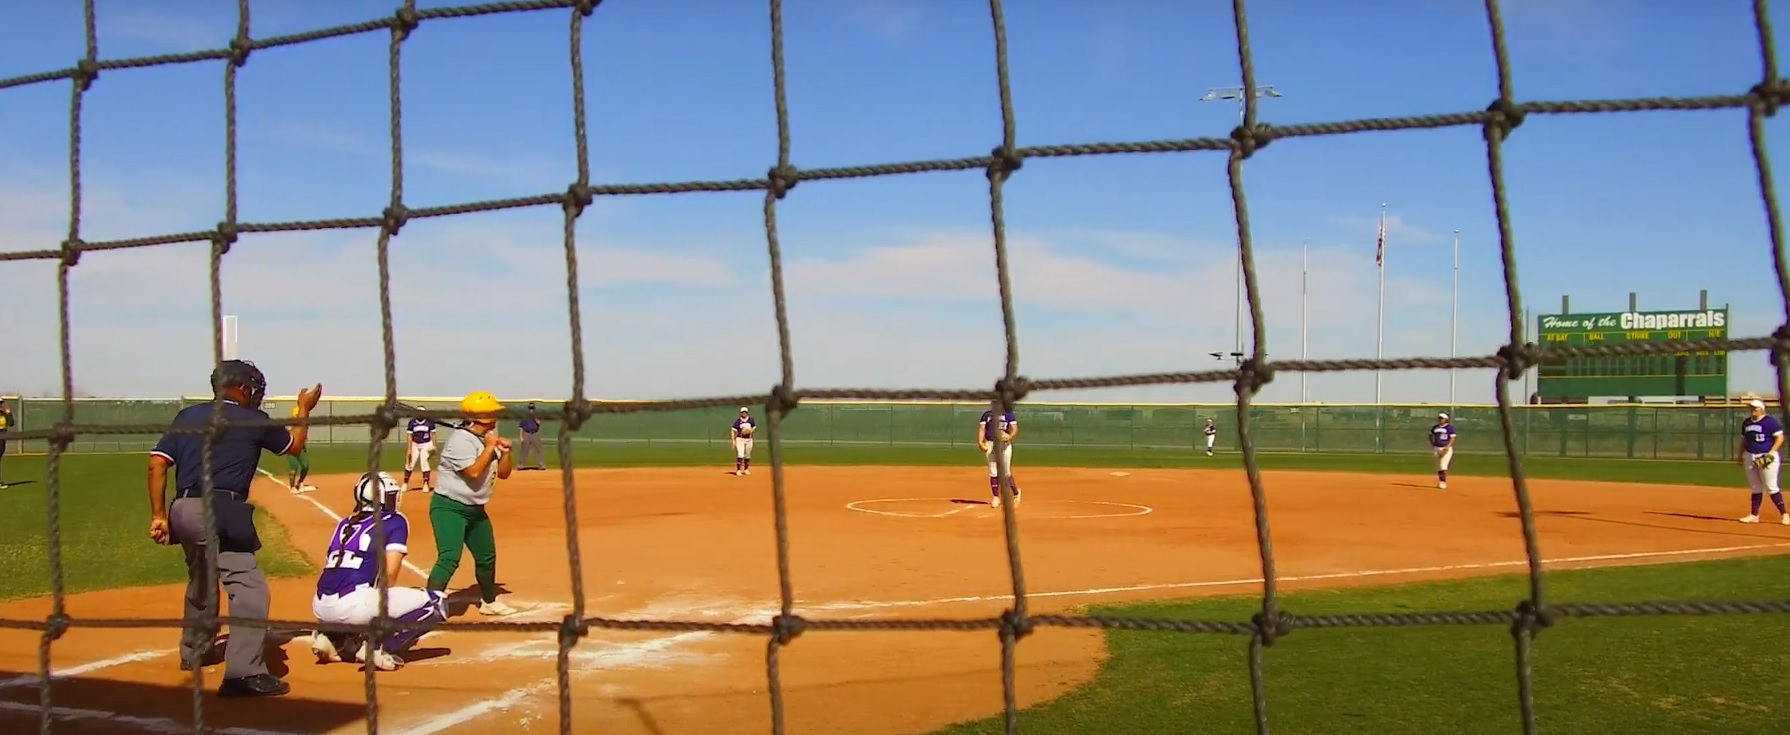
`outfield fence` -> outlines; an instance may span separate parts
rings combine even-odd
[[[1717,460],[1732,457],[1745,408],[1650,404],[1518,406],[1514,415],[1517,444],[1525,456]],[[1501,454],[1503,450],[1496,405],[1364,404],[1254,404],[1249,408],[1252,437],[1258,451],[1333,453],[1427,453],[1427,435],[1439,412],[1448,412],[1458,431],[1457,454]],[[1203,423],[1211,418],[1219,428],[1217,449],[1236,451],[1235,404],[1020,403],[1016,406],[1022,433],[1018,443],[1029,449],[1163,452],[1204,450]],[[783,442],[803,446],[973,447],[976,424],[987,404],[936,402],[814,402],[785,418]],[[712,409],[599,413],[571,434],[574,441],[600,447],[728,447],[732,411]],[[164,399],[77,399],[75,420],[83,424],[142,425],[165,421],[181,408],[208,399],[189,397]],[[76,439],[70,451],[95,452],[147,451],[158,436],[89,434]],[[369,437],[365,425],[313,427],[312,445],[340,445],[364,451]],[[33,428],[33,419],[52,423],[62,410],[59,399],[12,401],[18,428]],[[376,409],[381,398],[350,398],[322,400],[314,417],[363,416]],[[437,410],[457,410],[456,398],[405,398],[402,403]],[[47,452],[47,440],[15,442],[12,451]],[[293,398],[273,397],[270,413],[282,417]],[[535,399],[543,412],[557,408],[555,400]],[[542,430],[549,443],[559,434],[556,426]],[[514,437],[514,421],[506,421],[501,430]],[[506,405],[520,408],[529,401],[505,399]]]

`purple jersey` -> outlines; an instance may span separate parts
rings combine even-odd
[[[1010,412],[1005,412],[999,415],[998,420],[992,411],[984,411],[979,419],[983,429],[983,437],[992,443],[997,438],[997,432],[1006,433],[1017,426],[1017,420],[1014,414]]]
[[[1214,436],[1219,432],[1214,424],[1207,424],[1204,428],[1204,434],[1208,436]]]
[[[407,427],[411,442],[415,444],[428,444],[434,442],[434,424],[430,419],[417,418],[409,420]]]
[[[1783,433],[1783,429],[1778,419],[1770,414],[1766,414],[1757,419],[1749,417],[1742,423],[1742,434],[1745,451],[1756,454],[1761,454],[1770,452],[1777,436]]]
[[[1454,426],[1450,423],[1446,424],[1437,423],[1430,431],[1430,440],[1433,447],[1440,448],[1448,446],[1451,440],[1455,437],[1456,433]]]
[[[319,578],[316,592],[318,596],[346,594],[360,587],[376,585],[379,564],[384,563],[384,554],[376,554],[371,551],[375,532],[375,519],[370,516],[358,521],[351,517],[339,522],[330,540],[323,570]],[[385,513],[386,550],[406,552],[409,531],[407,519],[399,512]]]
[[[756,429],[756,423],[754,419],[749,417],[741,417],[732,423],[732,429],[742,435],[744,435],[746,429]]]

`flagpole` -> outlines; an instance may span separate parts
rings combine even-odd
[[[1309,246],[1307,242],[1302,244],[1302,260],[1300,306],[1300,339],[1301,343],[1300,358],[1302,362],[1308,359],[1308,341],[1307,337],[1308,301]],[[1309,403],[1307,385],[1308,371],[1300,371],[1301,394],[1300,403]]]
[[[1458,352],[1458,301],[1460,258],[1459,252],[1460,242],[1460,232],[1457,228],[1454,232],[1453,251],[1453,275],[1451,317],[1451,334],[1450,357],[1455,358]],[[1456,369],[1450,368],[1450,377],[1449,402],[1451,407],[1456,405]]]
[[[1384,243],[1386,230],[1386,204],[1382,203],[1380,218],[1380,242],[1378,254],[1379,286],[1376,331],[1376,360],[1384,360],[1383,340],[1385,293]],[[1377,406],[1382,403],[1382,370],[1376,366],[1375,377],[1374,401]]]

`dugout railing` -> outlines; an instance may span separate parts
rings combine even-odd
[[[1745,407],[1665,404],[1513,405],[1517,441],[1525,456],[1699,460],[1722,460],[1731,456]],[[1502,453],[1496,405],[1392,404],[1252,404],[1251,431],[1260,451],[1331,453],[1421,453],[1437,412],[1449,412],[1460,433],[1457,451],[1464,454]],[[1235,451],[1234,404],[1020,403],[1017,408],[1023,430],[1019,444],[1028,449],[1167,452],[1204,450],[1202,427],[1208,417],[1219,423],[1218,449]],[[937,402],[807,402],[784,422],[785,442],[797,446],[953,448],[974,446],[974,426],[985,404]],[[598,414],[572,435],[583,447],[727,448],[732,411],[706,409]],[[201,396],[159,399],[75,399],[75,421],[84,424],[141,425],[165,422],[182,407],[207,400]],[[73,441],[70,452],[129,452],[149,450],[157,436],[86,434]],[[60,416],[60,399],[9,398],[18,430]],[[338,445],[364,451],[368,439],[366,426],[314,426],[311,440],[315,446]],[[325,417],[368,414],[382,399],[346,397],[323,400],[314,415]],[[458,398],[401,398],[402,402],[435,410],[455,410]],[[45,439],[13,443],[9,453],[46,453]],[[271,413],[280,417],[291,405],[292,397],[271,397]],[[513,408],[528,404],[530,398],[502,399]],[[542,432],[549,443],[557,437],[557,427]],[[515,422],[505,422],[502,430],[513,437]],[[545,411],[557,402],[533,399]]]

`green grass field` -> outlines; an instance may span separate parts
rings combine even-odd
[[[1785,615],[1722,617],[1645,617],[1564,621],[1537,640],[1535,666],[1537,716],[1548,731],[1683,733],[1781,733],[1785,711],[1777,681],[1790,664]],[[1512,641],[1504,626],[1298,631],[1267,650],[1265,668],[1271,722],[1276,733],[1505,733],[1519,730]],[[1109,632],[1110,658],[1092,684],[1020,715],[1026,733],[1186,732],[1195,724],[1223,732],[1253,732],[1245,639],[1232,635]],[[73,455],[63,462],[61,531],[66,587],[70,592],[183,581],[178,551],[148,542],[143,455]],[[1548,573],[1554,601],[1790,598],[1790,557]],[[5,477],[18,485],[0,492],[0,558],[13,573],[0,578],[0,600],[40,595],[49,591],[44,458],[7,456]],[[1285,595],[1284,609],[1301,614],[1378,611],[1509,610],[1526,591],[1521,576]],[[1734,486],[1739,472],[1731,463],[1535,458],[1524,461],[1525,473],[1540,478]],[[1071,451],[1026,453],[1024,466],[1240,468],[1240,457],[1180,452]],[[791,464],[977,465],[973,452],[925,448],[791,447],[783,456]],[[1426,474],[1430,466],[1426,455],[1264,454],[1264,469]],[[599,446],[577,448],[578,466],[725,466],[728,454],[708,449]],[[1248,597],[1098,608],[1103,614],[1247,621],[1257,603]],[[275,577],[311,572],[278,523],[263,517],[263,566]],[[365,447],[323,447],[312,452],[312,474],[356,473],[366,467]],[[1454,475],[1505,476],[1506,464],[1496,455],[1457,455]],[[997,718],[950,728],[948,734],[999,732]],[[400,472],[403,456],[394,448],[382,453],[381,469]],[[285,460],[270,457],[262,467],[284,480]]]

